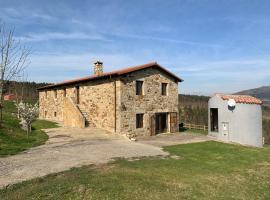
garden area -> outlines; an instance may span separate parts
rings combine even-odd
[[[28,138],[26,131],[22,129],[19,123],[19,119],[17,117],[17,109],[13,101],[4,101],[3,116],[3,121],[2,126],[0,129],[0,156],[13,155],[17,153],[38,145],[44,144],[48,139],[48,137],[45,132],[41,130],[41,129],[58,127],[56,123],[43,120],[35,120],[32,125],[32,130]]]

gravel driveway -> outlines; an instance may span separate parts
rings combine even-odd
[[[12,184],[37,177],[45,176],[45,175],[62,171],[75,167],[92,164],[100,164],[108,162],[117,157],[122,157],[126,158],[146,156],[165,156],[169,153],[162,151],[161,145],[162,146],[160,139],[156,139],[156,143],[146,138],[142,138],[137,142],[131,142],[122,136],[114,134],[111,134],[103,130],[90,128],[83,129],[69,128],[62,128],[47,129],[46,131],[49,136],[49,139],[46,144],[38,147],[32,148],[17,155],[4,158],[0,158],[0,188]],[[169,140],[173,140],[173,144],[177,143],[174,138],[170,139],[173,135],[162,138],[163,144],[171,144]],[[196,142],[196,138],[192,139]]]

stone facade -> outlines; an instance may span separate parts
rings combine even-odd
[[[126,77],[122,78],[120,90],[121,90],[121,105],[119,111],[120,125],[119,132],[128,134],[131,133],[135,133],[135,135],[150,135],[151,130],[151,125],[150,118],[156,113],[168,113],[168,123],[169,121],[169,113],[173,112],[178,114],[178,84],[170,77],[159,70],[154,68],[152,69],[147,69],[135,72]],[[140,80],[143,81],[143,95],[141,96],[136,95],[135,90],[136,84],[136,80]],[[144,114],[143,121],[144,127],[136,129],[136,114],[140,113]],[[167,92],[166,96],[161,95],[161,83],[167,83],[168,85]],[[167,132],[169,132],[170,128],[169,126]]]
[[[51,89],[40,90],[39,94],[40,104],[40,118],[58,121],[66,121],[64,124],[68,125],[73,117],[65,117],[66,113],[72,113],[75,118],[76,112],[65,111],[65,109],[73,109],[75,106],[65,106],[65,102],[69,98],[76,107],[83,113],[85,112],[88,117],[88,122],[90,127],[95,127],[102,128],[109,131],[124,134],[147,135],[151,135],[151,118],[157,113],[166,113],[168,126],[166,131],[169,132],[173,129],[170,128],[170,117],[171,113],[176,113],[178,117],[178,82],[172,77],[157,68],[149,68],[140,70],[118,77],[112,77],[104,79],[92,80],[87,82],[58,87]],[[143,81],[143,95],[136,95],[136,80]],[[143,114],[143,128],[136,128],[136,114]],[[167,95],[161,95],[161,83],[167,83]]]

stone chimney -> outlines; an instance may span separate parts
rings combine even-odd
[[[94,64],[94,75],[95,75],[99,76],[103,74],[103,62],[99,61],[96,61]]]

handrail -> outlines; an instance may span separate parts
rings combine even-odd
[[[204,130],[204,131],[208,130],[208,126],[204,125],[199,125],[188,123],[183,123],[185,128],[192,129]]]

